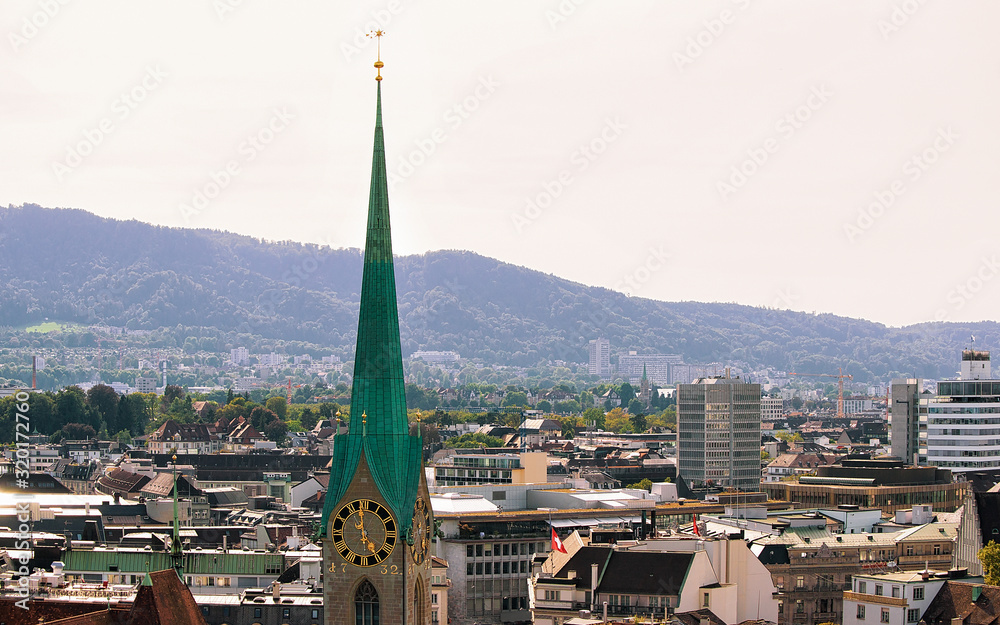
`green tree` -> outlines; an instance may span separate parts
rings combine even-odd
[[[275,413],[280,420],[285,420],[287,415],[287,402],[285,397],[271,397],[265,403],[265,407]]]
[[[536,410],[541,410],[549,414],[552,410],[552,404],[547,400],[542,400],[537,402],[535,406]]]
[[[579,413],[581,408],[579,402],[575,400],[568,400],[564,401],[560,401],[555,403],[554,410],[560,414],[568,414]]]
[[[616,407],[607,413],[605,417],[605,428],[610,431],[617,433],[633,433],[633,428],[629,416],[624,413],[621,408]]]
[[[119,396],[113,388],[104,384],[98,384],[87,390],[87,403],[91,407],[100,415],[101,420],[111,432],[116,432],[120,430],[118,415]]]
[[[644,415],[647,411],[645,406],[642,401],[637,398],[633,398],[627,405],[629,414],[640,414]]]
[[[558,420],[562,427],[561,437],[565,439],[573,439],[576,435],[576,428],[578,425],[578,421],[576,417],[563,417]]]
[[[522,391],[511,391],[506,394],[502,402],[502,407],[528,407],[528,402],[526,393]]]
[[[62,427],[62,432],[66,439],[73,440],[82,440],[95,438],[97,436],[97,432],[90,424],[72,423],[67,423]]]
[[[590,427],[592,423],[597,429],[603,429],[605,425],[605,415],[604,411],[596,407],[591,407],[583,412],[582,417],[587,427]]]
[[[649,478],[645,478],[636,483],[631,484],[625,487],[631,489],[643,489],[647,491],[651,491],[652,482]]]
[[[55,401],[56,415],[55,424],[60,428],[67,423],[80,423],[89,425],[94,429],[95,433],[100,426],[100,416],[87,405],[85,393],[77,386],[71,386],[61,390],[56,394]]]
[[[309,407],[303,408],[299,419],[304,429],[310,430],[315,426],[318,421],[318,415]]]
[[[252,426],[261,432],[271,421],[278,420],[276,413],[261,406],[257,406],[251,410],[249,420]]]
[[[498,448],[504,445],[501,439],[481,433],[469,433],[460,436],[451,438],[446,441],[445,446],[451,448],[468,448],[479,447]]]
[[[629,404],[636,396],[634,389],[627,381],[619,387],[619,395],[621,399],[621,405],[627,407]]]
[[[774,434],[777,439],[787,443],[802,442],[804,441],[802,435],[798,432],[792,433],[785,431],[780,431]]]
[[[280,445],[284,443],[288,432],[288,424],[276,418],[265,425],[263,433],[270,440]]]
[[[986,584],[994,586],[1000,585],[1000,546],[996,541],[992,540],[977,553],[982,566]]]
[[[51,429],[56,420],[55,407],[52,393],[41,393],[37,392],[30,394],[28,403],[29,407],[28,413],[32,423],[32,429],[44,433],[52,433]]]
[[[645,416],[641,413],[636,413],[634,414],[630,414],[630,419],[632,427],[635,432],[645,432],[648,428],[647,424],[647,420]]]
[[[177,385],[167,385],[165,388],[160,400],[160,409],[161,413],[166,413],[171,407],[176,399],[179,399],[183,398],[185,394],[183,388]]]

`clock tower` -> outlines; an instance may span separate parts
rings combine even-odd
[[[391,240],[381,107],[381,63],[378,59],[376,115],[372,169],[357,342],[354,370],[349,432],[334,437],[331,473],[320,530],[324,557],[324,594],[325,622],[358,625],[430,625],[430,545],[433,534],[433,519],[422,461],[422,440],[419,433],[411,435],[407,418]]]

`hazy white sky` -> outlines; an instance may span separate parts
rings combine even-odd
[[[999,165],[1000,41],[995,35],[1000,3],[902,0],[548,1],[399,0],[368,2],[229,0],[114,1],[10,0],[0,16],[0,203],[82,208],[104,216],[349,247],[363,246],[374,116],[374,46],[362,33],[383,27],[383,103],[396,253],[462,248],[574,280],[656,299],[733,302],[857,316],[894,325],[924,321],[996,319],[1000,298],[995,181]]]

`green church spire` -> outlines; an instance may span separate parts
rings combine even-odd
[[[352,393],[350,431],[334,438],[331,478],[326,496],[321,532],[325,532],[329,515],[348,488],[363,454],[379,490],[405,532],[409,527],[422,469],[422,442],[419,436],[410,436],[407,418],[391,238],[381,103],[381,78],[380,74],[377,89],[376,119],[360,309]]]

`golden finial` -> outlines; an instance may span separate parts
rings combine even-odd
[[[376,30],[369,33],[368,37],[376,38],[377,42],[377,60],[374,65],[377,70],[377,75],[376,80],[381,82],[382,78],[379,72],[384,65],[380,59],[380,39],[386,33],[382,30]]]
[[[363,431],[362,432],[363,436],[367,436],[367,427],[366,425],[367,421],[367,417],[366,412],[363,411],[362,418]]]
[[[416,415],[416,420],[419,424],[421,421],[421,411],[419,410],[417,410]]]

